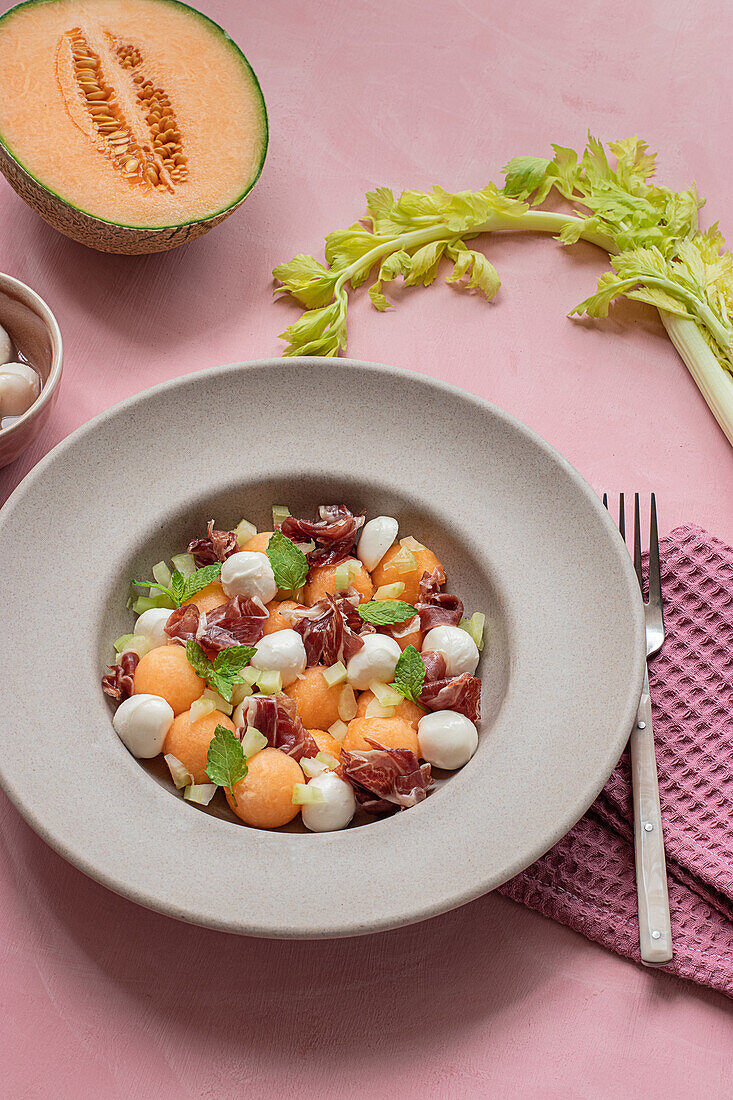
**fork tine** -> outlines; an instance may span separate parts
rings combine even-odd
[[[626,537],[625,528],[625,498],[623,492],[619,494],[619,516],[618,525],[621,536],[624,541]]]
[[[638,581],[643,595],[642,553],[641,546],[641,539],[640,516],[639,493],[636,492],[634,502],[634,536],[633,559]]]
[[[655,493],[651,493],[650,535],[649,562],[648,574],[649,596],[650,607],[657,611],[662,621],[662,628],[664,627],[663,618],[663,610],[661,585],[659,547],[656,502]]]

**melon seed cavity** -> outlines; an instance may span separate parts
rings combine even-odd
[[[76,27],[62,35],[62,43],[69,46],[76,89],[98,139],[98,146],[110,159],[121,176],[134,186],[172,192],[188,178],[188,168],[180,131],[170,99],[165,90],[146,75],[141,49],[131,43],[118,42],[108,31],[103,37],[107,47],[103,56],[92,48],[82,28]],[[137,104],[144,127],[143,136],[139,137],[140,129],[118,101],[112,83],[104,74],[114,72],[129,84],[130,101]]]

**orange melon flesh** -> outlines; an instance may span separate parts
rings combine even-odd
[[[170,0],[31,0],[0,17],[0,56],[3,60],[0,88],[0,140],[18,164],[47,190],[92,217],[123,226],[146,228],[174,227],[209,218],[239,203],[259,176],[267,142],[267,125],[263,99],[254,74],[239,49],[218,26],[193,9]]]

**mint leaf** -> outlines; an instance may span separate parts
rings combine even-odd
[[[186,643],[186,655],[189,663],[199,677],[208,682],[210,676],[213,670],[213,666],[197,642],[189,639]]]
[[[359,605],[357,609],[360,616],[365,622],[375,625],[388,625],[402,623],[414,617],[418,612],[414,606],[404,601],[388,599],[386,600],[372,600]]]
[[[408,645],[402,653],[396,665],[394,682],[390,686],[405,697],[409,702],[418,703],[424,682],[426,670],[422,658],[414,646]]]
[[[177,606],[184,602],[184,596],[186,588],[186,579],[183,573],[176,569],[171,576],[170,589]]]
[[[167,587],[155,581],[146,582],[132,581],[133,586],[144,588],[157,589],[168,597],[174,607],[179,607],[220,576],[222,564],[217,562],[197,570],[187,577],[179,570],[174,570],[171,576],[170,586]]]
[[[199,569],[186,577],[177,571],[173,573],[172,586],[175,584],[176,576],[183,577],[183,593],[181,603],[189,600],[200,591],[214,581],[219,578],[222,566],[220,562],[216,562]]]
[[[189,663],[196,673],[200,677],[221,696],[229,702],[235,685],[242,682],[241,671],[249,662],[256,651],[256,647],[249,645],[233,646],[219,652],[212,663],[197,642],[190,640],[186,644],[186,652]]]
[[[234,785],[247,775],[248,767],[240,741],[230,729],[221,725],[217,725],[213,738],[209,746],[208,752],[206,772],[212,782],[229,790],[235,805],[237,805],[233,790]]]
[[[271,565],[276,583],[279,589],[295,594],[305,584],[308,574],[308,562],[305,554],[289,539],[277,530],[270,538],[267,549],[267,555]]]

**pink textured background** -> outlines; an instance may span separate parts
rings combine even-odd
[[[39,841],[0,795],[1,1091],[19,1097],[263,1097],[481,1096],[561,1098],[723,1096],[733,1091],[731,1006],[720,996],[639,968],[494,894],[425,925],[351,942],[299,944],[250,941],[180,925],[121,900],[73,870]],[[269,271],[296,252],[317,250],[323,234],[358,217],[370,186],[478,188],[514,153],[546,151],[551,140],[579,147],[589,126],[603,140],[638,132],[660,151],[661,179],[676,187],[693,179],[731,237],[729,103],[733,89],[728,45],[733,16],[727,0],[587,1],[583,4],[483,0],[376,3],[202,0],[203,7],[238,39],[260,76],[271,116],[271,146],[263,178],[241,213],[201,241],[167,256],[129,259],[97,255],[54,234],[0,183],[0,268],[32,284],[55,309],[65,337],[63,393],[49,429],[26,458],[0,474],[0,500],[51,445],[98,411],[154,382],[221,362],[278,354],[277,334],[295,314],[290,305],[271,302]],[[590,245],[565,252],[547,239],[492,240],[487,250],[503,276],[503,290],[491,307],[441,285],[402,294],[394,314],[378,317],[361,298],[351,307],[350,352],[356,357],[392,363],[453,381],[507,408],[553,442],[598,489],[657,490],[663,530],[691,521],[733,541],[732,453],[650,309],[623,305],[609,323],[573,325],[564,313],[589,292],[605,261]]]

